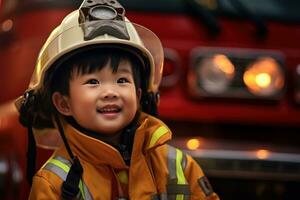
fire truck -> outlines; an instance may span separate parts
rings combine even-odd
[[[165,62],[160,92],[159,116],[170,128],[173,132],[172,144],[184,150],[195,158],[209,178],[212,186],[222,199],[241,199],[245,200],[262,199],[295,199],[300,183],[300,13],[300,2],[296,0],[285,1],[275,0],[253,1],[239,0],[118,0],[126,9],[126,15],[131,21],[142,25],[152,30],[161,40],[164,47]],[[0,185],[0,199],[24,199],[28,195],[29,187],[26,182],[25,177],[27,130],[18,123],[18,115],[13,103],[18,96],[22,95],[28,85],[39,50],[49,34],[69,12],[79,7],[81,0],[2,0],[0,10]],[[42,164],[53,151],[38,149],[38,167]]]

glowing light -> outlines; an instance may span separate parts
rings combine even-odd
[[[192,139],[188,140],[187,144],[186,144],[188,149],[193,150],[197,149],[200,145],[200,141],[197,139]]]
[[[11,30],[13,26],[13,21],[10,19],[8,19],[3,22],[1,27],[3,32],[7,32]]]
[[[234,73],[235,70],[233,64],[231,62],[225,55],[220,54],[215,56],[214,55],[213,61],[218,68],[222,71],[228,76],[231,77]]]
[[[261,87],[264,88],[268,87],[270,85],[271,81],[271,76],[267,73],[261,73],[257,75],[256,74],[255,80],[256,84]]]
[[[259,149],[256,153],[256,157],[259,159],[265,159],[269,157],[270,156],[270,152],[268,150],[262,149],[260,151]]]
[[[249,90],[251,92],[256,95],[266,96],[274,94],[274,93],[279,91],[283,88],[284,84],[284,76],[283,72],[280,67],[279,63],[274,59],[270,57],[265,57],[259,59],[248,67],[243,76],[243,79],[245,84]]]

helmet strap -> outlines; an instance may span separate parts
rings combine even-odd
[[[66,136],[65,136],[63,128],[59,118],[57,114],[54,114],[54,119],[58,129],[61,137],[68,153],[71,159],[73,160],[75,157],[66,138]]]
[[[72,160],[72,166],[71,166],[66,179],[63,183],[62,186],[62,199],[69,200],[73,199],[76,197],[80,190],[79,189],[79,183],[82,176],[83,170],[82,166],[78,158],[73,154],[69,144],[64,133],[64,131],[58,116],[57,114],[54,114],[54,118],[59,131],[62,138],[67,151],[69,155]]]
[[[66,180],[63,182],[62,187],[62,195],[61,193],[62,199],[69,200],[71,200],[75,198],[78,194],[80,192],[79,185],[80,180],[82,176],[83,170],[83,169],[79,160],[77,157],[74,157],[72,165],[68,173]]]
[[[142,98],[142,103],[141,101],[143,111],[151,115],[156,117],[158,116],[158,112],[157,105],[158,101],[159,93],[147,92]]]
[[[24,93],[23,99],[20,108],[19,112],[20,112],[19,118],[19,122],[25,127],[27,127],[28,133],[27,156],[26,154],[27,158],[26,178],[29,184],[32,185],[32,180],[34,175],[36,171],[36,144],[35,139],[33,134],[32,125],[34,120],[35,102],[36,97],[33,93],[33,90],[29,90]]]
[[[36,171],[36,144],[31,124],[29,122],[27,129],[28,127],[28,137],[27,154],[27,162],[26,177],[29,184],[32,185],[32,180],[34,175]]]

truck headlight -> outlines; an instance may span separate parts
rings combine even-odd
[[[197,76],[199,77],[199,84],[203,86],[203,89],[210,93],[215,94],[221,93],[227,90],[233,78],[235,73],[235,69],[234,66],[228,58],[224,55],[220,54],[215,54],[217,55],[212,55],[211,57],[207,57],[205,58],[197,64],[196,69]]]
[[[191,57],[191,64],[188,76],[188,87],[190,94],[195,97],[202,98],[208,97],[213,98],[225,98],[248,99],[254,99],[277,100],[281,98],[284,92],[285,86],[285,73],[282,56],[279,52],[248,49],[229,49],[208,47],[206,48],[201,47],[192,51]]]

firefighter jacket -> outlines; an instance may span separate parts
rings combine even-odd
[[[118,150],[111,146],[101,141],[80,132],[72,126],[68,124],[64,125],[65,133],[73,152],[79,159],[83,168],[83,172],[81,180],[79,184],[80,191],[77,195],[78,199],[92,200],[114,200],[119,199],[142,200],[211,200],[215,200],[219,199],[216,193],[213,192],[209,183],[198,164],[187,154],[165,143],[171,139],[171,132],[164,123],[153,117],[143,113],[140,118],[138,127],[135,134],[130,166],[127,166]],[[52,199],[61,199],[61,188],[62,182],[66,179],[67,173],[70,167],[70,159],[64,146],[55,151],[53,155],[37,173],[34,177],[29,199],[33,200]]]

